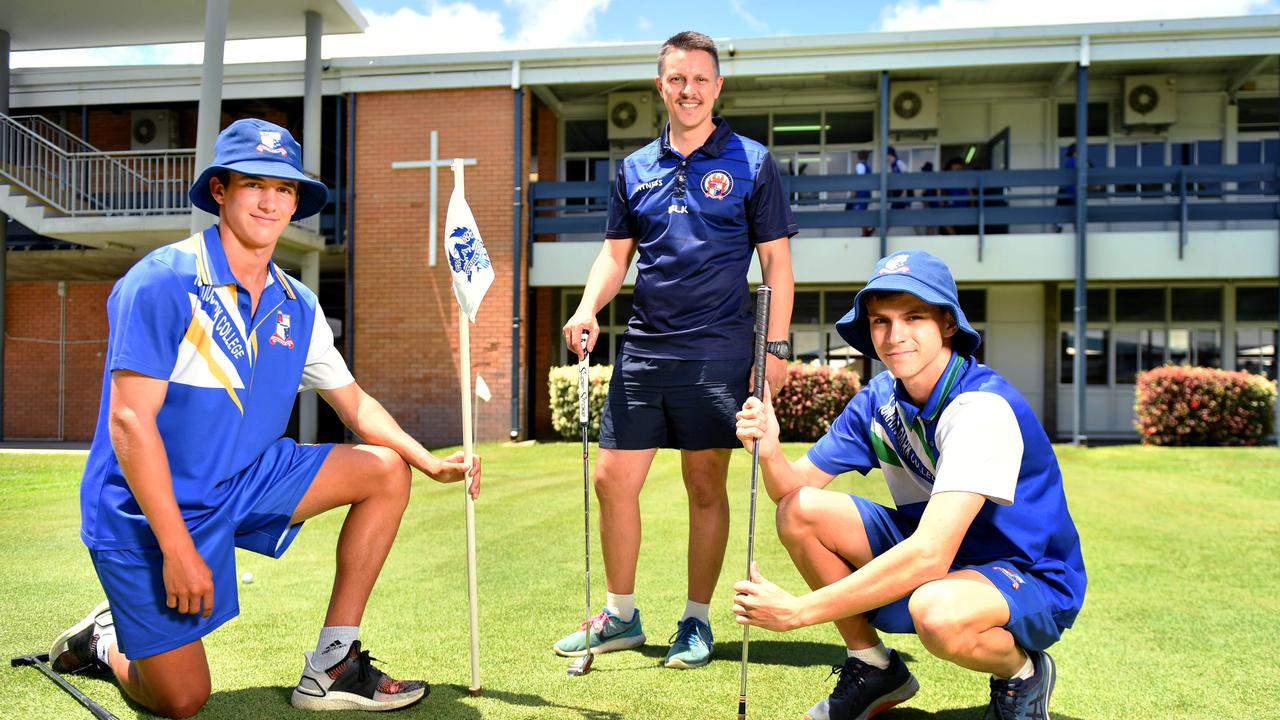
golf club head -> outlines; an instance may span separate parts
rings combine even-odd
[[[581,656],[575,658],[567,670],[567,675],[575,677],[584,675],[590,670],[594,657],[593,653],[588,652]]]

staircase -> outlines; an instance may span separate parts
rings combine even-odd
[[[0,210],[37,234],[89,247],[138,253],[178,239],[190,231],[191,208],[186,191],[195,174],[195,149],[107,152],[99,150],[41,116],[11,116],[0,114]],[[281,239],[284,247],[306,251],[324,248],[316,217],[290,226]]]

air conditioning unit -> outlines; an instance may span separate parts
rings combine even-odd
[[[1124,108],[1123,121],[1124,126],[1169,126],[1177,120],[1176,101],[1176,77],[1171,75],[1147,75],[1145,76],[1125,76],[1124,81],[1124,95],[1122,99]]]
[[[177,113],[171,110],[148,109],[131,111],[131,150],[154,150],[171,149],[177,147],[179,125]]]
[[[609,140],[642,139],[652,139],[655,135],[655,99],[652,93],[644,91],[609,93],[607,101],[607,116],[608,128],[607,135]]]
[[[890,111],[889,132],[916,132],[937,130],[938,126],[938,83],[934,81],[905,81],[892,83],[890,87]]]

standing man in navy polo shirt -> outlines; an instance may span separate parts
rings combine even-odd
[[[308,710],[390,710],[417,702],[430,690],[423,681],[395,681],[373,666],[357,637],[363,612],[409,499],[412,465],[441,483],[472,478],[471,493],[479,493],[480,465],[464,466],[460,453],[439,460],[403,431],[385,409],[356,383],[341,357],[315,293],[283,273],[271,259],[278,239],[290,222],[316,214],[326,203],[327,187],[301,172],[301,149],[286,129],[258,119],[235,121],[218,136],[214,160],[188,191],[194,206],[219,217],[207,230],[147,254],[116,284],[108,300],[109,335],[99,419],[81,483],[82,534],[107,599],[55,641],[50,652],[55,670],[113,675],[128,696],[153,713],[169,717],[193,716],[209,698],[211,681],[202,638],[238,614],[236,547],[278,558],[285,552],[304,521],[332,508],[349,507],[337,545],[337,565],[324,624],[314,653],[308,652],[291,704]],[[302,445],[283,437],[297,392],[315,388],[365,445]],[[313,584],[310,592],[321,596],[327,587]]]
[[[665,42],[659,54],[656,83],[670,118],[663,135],[625,159],[617,175],[604,247],[592,267],[579,307],[563,328],[565,343],[579,355],[582,332],[588,332],[588,349],[593,349],[600,332],[595,316],[618,292],[633,257],[639,252],[632,316],[622,340],[603,417],[595,476],[608,594],[603,612],[554,645],[560,655],[579,656],[585,652],[585,632],[591,632],[592,653],[637,647],[645,642],[634,588],[641,533],[638,496],[658,447],[680,448],[683,477],[689,499],[688,600],[664,666],[689,669],[709,663],[713,647],[708,608],[723,562],[730,522],[726,480],[731,448],[737,447],[733,416],[747,396],[752,360],[753,315],[746,277],[753,249],[759,258],[764,280],[773,287],[769,339],[776,354],[767,358],[766,379],[777,390],[786,382],[787,343],[794,288],[788,240],[797,230],[773,157],[762,144],[733,133],[723,119],[711,116],[722,85],[715,42],[698,32],[681,32]]]

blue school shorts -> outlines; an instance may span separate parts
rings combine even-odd
[[[1020,569],[1009,560],[996,559],[986,563],[970,565],[953,565],[952,571],[974,570],[988,578],[1004,597],[1009,607],[1010,617],[1005,627],[1024,650],[1045,650],[1060,638],[1062,630],[1054,619],[1049,587],[1028,571]],[[915,532],[916,522],[895,509],[888,508],[854,494],[853,499],[862,519],[873,555],[877,557]],[[885,632],[915,634],[914,622],[909,612],[908,596],[867,613],[871,626]]]
[[[198,614],[181,614],[167,607],[163,578],[163,555],[158,547],[112,550],[90,550],[92,561],[111,607],[119,650],[134,660],[161,654],[202,638],[239,613],[235,547],[239,547],[278,559],[297,535],[302,523],[290,524],[291,518],[333,445],[302,445],[283,437],[270,446],[254,463],[226,481],[232,486],[225,503],[196,524],[191,533],[195,547],[211,571],[214,588],[214,609],[207,619]]]
[[[740,360],[683,360],[637,357],[622,353],[615,364],[601,422],[600,447],[608,449],[637,450],[659,448],[694,450],[741,447],[736,435],[736,414],[746,400],[748,380],[753,361],[749,358]]]

